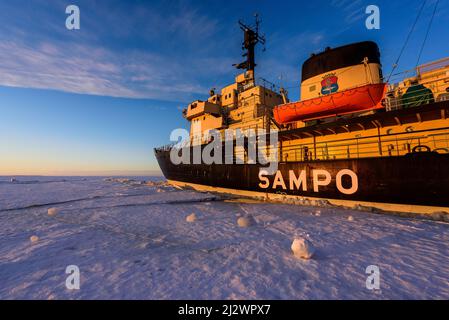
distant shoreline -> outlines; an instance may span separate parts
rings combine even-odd
[[[136,177],[142,178],[147,177],[159,177],[163,178],[164,177],[162,173],[160,173],[154,172],[156,173],[148,174],[105,174],[91,175],[87,174],[83,175],[84,174],[62,175],[52,175],[54,174],[45,175],[39,174],[41,175],[32,175],[34,174],[26,175],[28,174],[20,175],[8,174],[4,175],[0,175],[0,178],[10,178],[31,177],[90,177],[94,178],[96,177],[100,178],[113,177],[119,177],[123,178]]]

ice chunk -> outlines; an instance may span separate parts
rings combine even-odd
[[[196,215],[197,214],[194,213],[190,214],[190,215],[186,217],[186,221],[191,223],[196,221],[197,219]]]
[[[255,221],[253,217],[249,215],[247,216],[246,216],[238,218],[237,223],[239,227],[246,228],[251,226],[255,224]]]
[[[58,214],[59,213],[59,209],[55,208],[49,208],[48,211],[48,215],[50,216],[54,216]]]
[[[311,243],[307,239],[303,238],[295,238],[291,246],[291,249],[296,257],[303,259],[308,259],[312,258],[313,254],[314,254],[315,250]]]

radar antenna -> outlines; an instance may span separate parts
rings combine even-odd
[[[244,33],[244,40],[242,44],[242,50],[244,50],[244,54],[241,56],[246,57],[245,61],[239,64],[232,64],[238,69],[245,69],[248,71],[254,71],[256,66],[255,59],[255,46],[259,43],[265,45],[265,37],[259,34],[259,30],[260,22],[258,14],[255,14],[255,26],[250,26],[239,20],[240,27]]]

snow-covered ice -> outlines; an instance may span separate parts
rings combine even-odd
[[[320,214],[316,216],[317,208],[295,205],[231,201],[216,195],[172,188],[157,180],[142,182],[149,178],[108,179],[100,178],[18,177],[13,183],[10,177],[0,177],[0,299],[298,299],[449,299],[449,225],[445,223],[327,207],[319,208]],[[298,237],[308,239],[316,250],[311,260],[298,259],[291,253],[292,240]],[[66,268],[69,264],[78,266],[81,274],[80,290],[66,289]],[[372,264],[380,268],[380,290],[367,290],[365,269]],[[239,217],[252,215],[257,223],[250,228],[240,228],[236,222]],[[187,222],[185,218],[193,212],[199,217],[194,223]],[[56,208],[57,215],[47,215],[50,208]],[[38,241],[29,241],[34,235]],[[349,215],[355,218],[348,222]]]

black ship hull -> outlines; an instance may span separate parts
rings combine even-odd
[[[157,160],[164,175],[168,180],[212,187],[272,194],[318,198],[367,202],[440,207],[449,207],[449,154],[440,154],[431,152],[411,153],[403,156],[317,161],[279,163],[277,173],[273,175],[260,175],[261,166],[256,164],[189,164],[173,165],[170,160],[170,150],[160,150],[155,152]],[[326,172],[331,178],[327,181],[317,180],[314,172]],[[353,176],[341,174],[350,171]],[[291,181],[293,171],[294,177],[298,181]],[[303,179],[299,182],[300,172]]]

